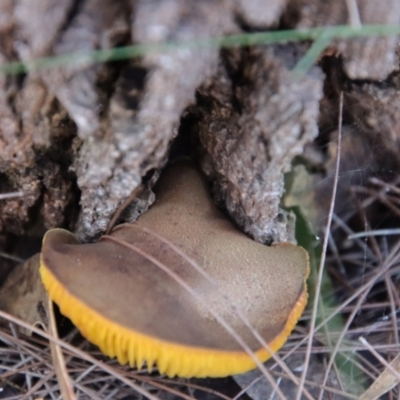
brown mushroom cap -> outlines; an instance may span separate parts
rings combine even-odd
[[[45,235],[41,257],[41,277],[52,300],[59,305],[62,313],[69,317],[86,338],[100,347],[104,354],[117,358],[120,363],[141,367],[145,360],[150,367],[156,362],[161,373],[186,377],[216,377],[245,372],[255,367],[255,363],[239,344],[213,316],[209,307],[233,327],[262,362],[271,356],[262,346],[221,293],[233,300],[274,352],[281,347],[297,322],[306,304],[307,295],[305,282],[309,272],[308,256],[304,249],[289,243],[267,247],[252,240],[242,233],[216,208],[208,194],[206,183],[191,164],[179,162],[165,172],[156,187],[157,202],[134,224],[124,224],[116,227],[109,236],[104,236],[95,244],[80,244],[72,234],[60,229],[51,230]],[[207,307],[188,292],[180,283],[145,256],[154,257],[188,284],[206,302]],[[190,264],[188,260],[171,248],[160,236],[177,246],[212,278],[218,287],[214,286]],[[134,250],[129,244],[140,250],[141,254]]]

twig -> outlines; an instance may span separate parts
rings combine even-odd
[[[353,28],[358,29],[362,27],[359,11],[357,3],[357,0],[346,0],[346,3],[349,15],[349,20],[350,24]]]
[[[24,262],[25,260],[19,257],[14,256],[3,252],[0,252],[0,257],[14,261],[20,263]]]
[[[18,192],[13,192],[0,194],[0,200],[2,200],[11,198],[20,197],[24,196],[24,193],[20,191],[16,191]]]
[[[382,229],[372,230],[360,232],[355,233],[348,236],[348,239],[354,239],[367,237],[376,236],[400,235],[400,228],[394,228],[390,229]]]

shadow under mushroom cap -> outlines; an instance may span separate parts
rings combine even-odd
[[[238,316],[227,297],[235,304],[274,351],[282,346],[302,313],[307,301],[306,282],[309,271],[307,253],[301,247],[286,243],[268,247],[255,242],[239,231],[214,205],[208,193],[206,184],[201,176],[190,163],[178,163],[168,169],[162,176],[156,187],[157,202],[136,223],[117,226],[109,236],[103,236],[96,244],[80,244],[72,234],[60,229],[51,230],[45,235],[41,257],[41,277],[52,300],[59,305],[61,312],[71,320],[88,340],[99,346],[103,353],[117,358],[120,363],[141,367],[145,360],[149,368],[156,362],[160,372],[172,376],[218,377],[245,372],[255,367],[255,362],[216,319],[210,309],[234,328],[262,362],[271,357]],[[172,243],[206,272],[215,281],[214,286],[191,265],[188,259],[174,250],[168,242]],[[195,291],[205,302],[200,302],[171,275],[175,274]]]

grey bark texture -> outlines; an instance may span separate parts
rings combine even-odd
[[[337,96],[331,96],[327,90],[330,74],[336,75],[335,88],[345,89],[348,112],[371,137],[379,132],[390,146],[398,137],[398,91],[379,83],[389,76],[395,87],[398,74],[397,37],[335,41],[325,57],[342,59],[335,69],[312,68],[305,76],[296,79],[290,71],[307,50],[310,44],[266,46],[250,49],[181,48],[163,53],[150,53],[138,59],[102,64],[90,64],[84,60],[72,67],[59,67],[23,75],[0,75],[0,193],[22,191],[24,196],[0,201],[0,230],[5,234],[30,232],[34,227],[43,233],[46,228],[61,226],[76,230],[84,241],[94,240],[103,233],[116,211],[150,174],[152,185],[168,159],[170,146],[177,135],[197,138],[195,153],[200,157],[200,164],[212,184],[215,198],[229,213],[239,226],[256,240],[267,243],[293,239],[293,230],[279,204],[285,187],[283,179],[292,162],[317,135],[319,128],[337,113]],[[0,62],[26,61],[44,56],[63,55],[133,44],[196,39],[238,33],[246,29],[264,29],[321,26],[353,22],[344,2],[274,0],[220,1],[151,0],[123,1],[101,0],[64,0],[53,3],[43,0],[18,0],[0,2]],[[362,23],[399,23],[399,0],[390,0],[377,6],[372,0],[359,2],[359,14]],[[133,220],[155,200],[148,187],[129,210],[128,220]],[[181,120],[190,116],[196,121],[186,132]],[[356,79],[369,79],[362,86]],[[370,100],[363,102],[357,96],[365,96]],[[376,106],[385,108],[385,112],[378,112]],[[365,120],[359,117],[366,114],[370,117]]]

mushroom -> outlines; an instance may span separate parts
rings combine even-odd
[[[40,271],[43,283],[51,298],[60,308],[61,313],[68,317],[88,340],[97,345],[105,355],[117,358],[119,362],[140,368],[145,361],[150,370],[155,362],[160,372],[169,376],[194,377],[219,377],[246,372],[257,365],[254,360],[220,322],[221,317],[237,333],[262,363],[282,346],[297,322],[307,302],[306,280],[309,274],[308,255],[304,249],[291,243],[266,246],[254,241],[238,230],[233,224],[212,202],[205,180],[190,162],[179,162],[168,168],[155,187],[157,202],[133,224],[122,224],[93,244],[80,244],[73,234],[61,229],[52,229],[44,236]],[[268,344],[269,349],[264,348],[245,322],[246,319]]]

